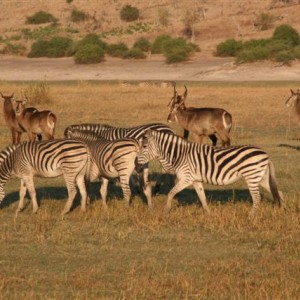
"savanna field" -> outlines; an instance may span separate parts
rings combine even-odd
[[[78,196],[71,212],[62,220],[61,214],[67,198],[67,192],[63,178],[48,179],[34,178],[40,207],[37,214],[33,215],[30,199],[24,211],[14,218],[18,203],[19,178],[11,178],[6,185],[6,195],[0,209],[1,222],[0,241],[0,299],[300,299],[300,224],[299,220],[300,208],[299,164],[300,160],[300,130],[295,117],[284,104],[292,89],[299,89],[299,82],[255,82],[249,83],[177,82],[178,92],[183,92],[183,84],[187,85],[189,92],[186,105],[197,107],[222,107],[233,115],[232,145],[248,144],[261,147],[269,153],[274,164],[279,188],[283,193],[286,204],[286,210],[273,207],[272,196],[262,190],[262,202],[255,220],[249,220],[248,215],[252,204],[249,192],[244,182],[224,187],[204,185],[211,212],[207,215],[199,204],[195,190],[190,188],[178,194],[169,215],[164,212],[167,196],[173,184],[166,179],[159,194],[153,195],[154,210],[150,212],[142,195],[133,190],[132,206],[128,208],[122,198],[122,192],[118,181],[112,179],[108,193],[108,211],[103,210],[99,192],[100,182],[93,183],[89,191],[91,202],[86,213],[80,211]],[[61,139],[66,126],[78,123],[104,123],[122,127],[154,122],[166,122],[168,111],[167,105],[173,94],[172,87],[131,85],[123,86],[118,82],[51,82],[46,84],[51,100],[39,103],[27,103],[41,109],[51,109],[58,118],[56,137]],[[14,91],[17,97],[30,88],[30,83],[0,82],[0,91],[4,94],[10,94]],[[11,143],[10,133],[5,124],[1,108],[0,119],[0,149],[4,148]],[[153,187],[161,170],[157,161],[150,164],[150,180]],[[177,124],[171,126],[181,136],[183,131]],[[22,140],[28,139],[23,133]]]

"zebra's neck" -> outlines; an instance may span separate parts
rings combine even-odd
[[[158,159],[165,169],[165,170],[173,172],[176,170],[178,163],[189,157],[184,155],[192,148],[196,148],[201,146],[189,142],[178,136],[169,134],[161,133],[155,133],[154,138],[155,136],[155,141],[158,152]]]

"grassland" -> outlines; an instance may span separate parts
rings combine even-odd
[[[300,234],[299,139],[300,132],[292,115],[289,123],[289,111],[283,105],[290,88],[299,88],[299,83],[283,82],[262,83],[186,83],[189,89],[188,105],[201,107],[208,106],[223,107],[232,113],[234,122],[232,133],[233,144],[250,144],[260,146],[270,154],[275,165],[279,188],[283,191],[287,207],[285,211],[273,207],[269,194],[263,192],[263,201],[256,220],[248,221],[248,213],[251,207],[250,195],[243,182],[227,187],[206,186],[206,192],[212,214],[206,215],[198,204],[195,191],[188,189],[179,194],[170,215],[166,216],[163,211],[170,185],[164,185],[160,194],[153,197],[155,207],[151,214],[139,194],[134,193],[132,206],[128,209],[123,201],[119,185],[115,182],[109,186],[109,209],[106,213],[102,208],[98,193],[99,183],[93,183],[90,193],[92,202],[86,213],[80,213],[78,198],[72,212],[62,221],[60,215],[66,200],[67,192],[62,178],[35,180],[40,206],[38,214],[32,216],[30,203],[17,219],[13,217],[17,206],[19,179],[12,178],[6,186],[6,195],[0,211],[1,220],[0,243],[0,299],[300,299]],[[57,137],[62,137],[64,128],[71,123],[94,122],[125,126],[151,122],[165,122],[168,110],[166,106],[172,94],[172,90],[159,87],[122,86],[118,83],[82,82],[66,83],[49,83],[52,102],[36,105],[41,109],[52,109],[58,116]],[[0,89],[4,94],[14,91],[18,96],[29,84],[0,82]],[[1,114],[0,121],[0,146],[1,150],[10,143],[10,135]],[[153,186],[160,169],[156,162],[151,167],[151,182]],[[182,130],[175,124],[173,128],[181,135]]]

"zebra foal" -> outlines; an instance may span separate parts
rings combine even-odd
[[[30,141],[16,145],[10,146],[0,152],[0,204],[5,196],[4,187],[9,178],[14,175],[21,179],[21,184],[19,194],[20,197],[16,215],[25,208],[25,200],[26,190],[28,189],[33,205],[33,213],[37,213],[38,206],[34,184],[33,177],[44,177],[48,178],[63,175],[65,180],[68,192],[68,200],[61,215],[64,215],[70,211],[72,205],[77,192],[76,185],[78,186],[81,196],[81,210],[86,211],[87,195],[85,181],[85,176],[88,170],[89,162],[89,154],[87,146],[82,141],[68,139],[66,140]]]
[[[101,138],[94,133],[89,131],[82,131],[74,128],[73,130],[68,132],[68,137],[80,140],[86,143],[89,149],[91,157],[91,162],[89,174],[90,180],[94,181],[101,177],[102,179],[102,183],[100,189],[100,194],[105,208],[107,208],[107,192],[108,182],[110,178],[115,178],[119,177],[123,195],[128,205],[130,204],[131,192],[129,183],[131,175],[136,168],[136,159],[137,155],[140,150],[140,145],[136,139],[124,138],[113,141],[111,141]],[[152,206],[151,193],[151,188],[148,182],[148,169],[144,168],[138,172],[139,181],[147,200],[148,206],[151,210]]]
[[[173,198],[177,193],[191,185],[193,185],[203,207],[207,212],[209,211],[203,186],[203,182],[215,185],[227,185],[235,182],[244,177],[248,187],[252,198],[253,204],[250,214],[251,218],[259,206],[261,198],[259,191],[259,184],[272,194],[275,201],[280,207],[283,203],[282,193],[277,190],[274,167],[267,153],[257,147],[249,146],[240,146],[225,148],[218,148],[207,145],[189,142],[178,136],[152,131],[147,131],[144,137],[142,145],[142,149],[138,156],[137,160],[139,164],[144,164],[155,158],[159,160],[165,171],[176,174],[178,181],[168,194],[166,210],[170,211]]]

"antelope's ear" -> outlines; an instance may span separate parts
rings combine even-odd
[[[22,104],[25,105],[27,102],[27,98],[26,97],[22,100]]]
[[[14,92],[13,92],[10,97],[11,98],[15,97],[14,96]]]
[[[296,94],[295,93],[291,88],[290,90],[292,95]]]

